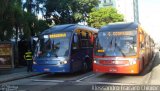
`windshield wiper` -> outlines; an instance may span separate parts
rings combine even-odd
[[[54,53],[53,55],[54,55],[57,59],[58,55]]]
[[[118,48],[120,52],[123,56],[123,57],[127,56],[122,52],[122,49],[118,46],[117,46],[116,39],[115,40],[115,47],[116,47]]]
[[[113,36],[110,42],[110,49],[112,45],[113,43],[112,44],[113,40]]]

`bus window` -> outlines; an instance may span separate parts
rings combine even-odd
[[[38,48],[37,53],[38,51],[38,57],[43,57],[49,54],[50,56],[55,57],[53,56],[58,57],[56,56],[60,57],[64,56],[68,56],[69,48],[69,43],[70,39],[69,36],[71,36],[71,33],[68,32],[67,34],[67,32],[65,33],[50,34],[47,36],[50,36],[50,39],[49,37],[41,38],[39,40],[39,45],[41,46],[37,46]]]
[[[136,55],[137,47],[136,43],[137,45],[136,39],[137,41],[137,34],[136,36],[137,32],[135,31],[130,31],[133,33],[130,35],[114,35],[113,36],[114,32],[102,32],[99,33],[97,39],[100,41],[95,41],[99,43],[97,44],[96,45],[97,48],[94,49],[96,49],[95,53],[96,52],[95,54],[99,56],[103,55],[106,56],[132,56]],[[111,35],[109,35],[109,33],[113,34]],[[123,34],[123,31],[122,32]],[[101,52],[102,51],[104,52]]]
[[[89,34],[90,33],[86,32],[86,39],[89,39]]]
[[[143,49],[144,49],[145,43],[144,39],[145,35],[144,37],[144,32],[141,32],[140,35],[140,48]]]
[[[78,37],[76,33],[75,32],[74,36],[73,40],[74,38],[74,43],[77,43],[78,41]]]
[[[143,48],[144,50],[144,42],[139,43],[142,45],[140,46],[142,50]]]
[[[73,37],[72,49],[74,49],[72,50],[78,49],[79,44],[78,37],[77,33],[75,33]]]

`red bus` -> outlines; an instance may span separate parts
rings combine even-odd
[[[150,61],[153,56],[154,52],[154,42],[150,36],[144,31],[143,30],[139,24],[133,23],[117,23],[113,24],[108,24],[108,25],[103,27],[99,30],[98,35],[95,42],[94,54],[93,71],[96,72],[114,73],[131,74],[139,74]]]

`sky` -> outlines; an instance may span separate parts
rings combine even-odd
[[[139,2],[139,14],[140,22],[144,30],[154,39],[156,43],[160,43],[160,0],[138,0]]]

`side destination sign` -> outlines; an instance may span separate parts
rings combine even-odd
[[[120,36],[127,35],[125,36],[130,35],[134,35],[134,32],[130,31],[124,31],[126,32],[122,31],[124,32],[108,32],[107,35],[110,36]]]
[[[57,34],[51,34],[50,33],[49,38],[57,38],[66,37],[66,33],[59,33]]]

